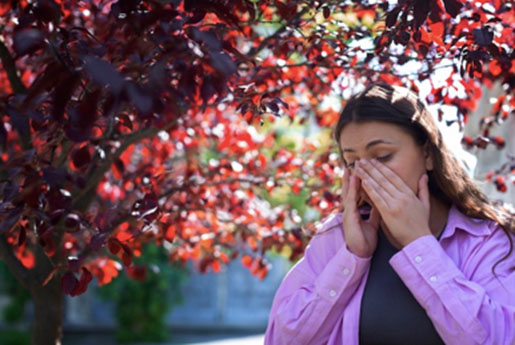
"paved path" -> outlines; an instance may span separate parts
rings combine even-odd
[[[224,339],[211,341],[191,343],[185,343],[191,345],[264,345],[264,335],[258,335],[256,336],[250,336],[227,339]]]
[[[139,343],[127,344],[130,345],[264,345],[264,334],[252,335],[217,334],[197,334],[179,333],[174,335],[170,341],[161,343]],[[63,341],[63,345],[117,345],[113,334],[90,333],[88,334],[65,334]]]

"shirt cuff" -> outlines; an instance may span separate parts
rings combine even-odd
[[[346,292],[353,291],[359,284],[363,276],[367,271],[370,266],[371,256],[367,258],[363,258],[358,256],[353,253],[344,245],[328,263],[319,276],[315,283],[315,290],[319,296],[328,300],[335,301],[340,299]]]
[[[417,300],[422,306],[426,306],[426,302],[430,296],[438,292],[439,288],[452,279],[460,275],[461,272],[456,265],[443,249],[437,239],[432,235],[427,235],[421,237],[410,243],[390,258],[389,262],[393,268]]]

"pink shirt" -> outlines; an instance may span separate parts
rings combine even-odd
[[[476,219],[465,216],[453,205],[450,210],[447,223],[439,241],[432,235],[423,236],[412,242],[392,256],[389,262],[416,299],[425,310],[443,341],[448,345],[490,344],[495,345],[515,345],[515,269],[515,252],[495,267],[498,280],[491,272],[492,266],[509,250],[509,239],[496,222]],[[360,258],[348,250],[344,242],[342,228],[338,227],[313,237],[302,258],[287,274],[275,295],[265,336],[265,345],[309,344],[358,345],[358,338],[361,301],[369,270],[371,258]],[[319,233],[331,226],[342,223],[340,212],[324,218]]]

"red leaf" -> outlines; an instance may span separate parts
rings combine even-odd
[[[252,257],[248,255],[244,255],[241,260],[243,266],[249,268],[251,267],[253,261]]]
[[[214,273],[219,273],[221,270],[221,266],[220,261],[216,260],[214,260],[211,264],[211,268],[212,268]]]
[[[247,240],[247,242],[250,247],[253,251],[256,251],[257,249],[257,243],[255,238],[253,237],[248,237]]]
[[[502,137],[496,136],[493,137],[493,138],[496,145],[498,149],[501,149],[505,147],[505,141]]]
[[[168,226],[165,233],[165,237],[167,241],[172,242],[173,242],[176,235],[176,228],[174,224],[172,224]]]
[[[128,252],[124,251],[122,255],[122,260],[125,266],[130,266],[132,262],[133,257],[132,252]]]
[[[495,77],[501,74],[502,73],[502,69],[500,64],[499,64],[498,60],[494,60],[489,63],[489,69],[492,75]]]
[[[108,243],[108,248],[110,252],[114,255],[116,255],[121,249],[121,247],[119,243],[116,239],[111,239],[113,238],[109,239],[107,245]]]
[[[266,266],[262,268],[258,273],[258,277],[260,280],[264,280],[266,278],[268,271],[267,267]]]
[[[135,280],[139,281],[143,281],[146,279],[147,271],[146,266],[135,265],[133,266],[127,267],[127,270],[129,277]]]
[[[92,275],[89,270],[84,267],[82,267],[82,272],[81,277],[77,284],[75,286],[72,292],[71,296],[77,296],[82,294],[86,291],[88,286],[92,279]]]
[[[90,163],[91,159],[91,155],[89,149],[87,145],[84,145],[73,153],[72,155],[72,159],[74,166],[78,169],[80,169],[84,167]]]
[[[329,8],[328,6],[324,6],[323,9],[323,15],[325,19],[328,19],[329,18],[331,13]]]
[[[0,16],[4,16],[11,8],[11,5],[9,1],[5,2],[0,2]]]
[[[64,293],[73,296],[73,292],[75,289],[78,283],[78,281],[75,276],[71,271],[69,271],[65,273],[61,279],[61,286]]]

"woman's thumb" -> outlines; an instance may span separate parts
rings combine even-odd
[[[380,221],[380,214],[376,208],[374,207],[373,206],[370,212],[370,215],[368,220],[369,224],[371,224],[374,229],[378,229]]]

